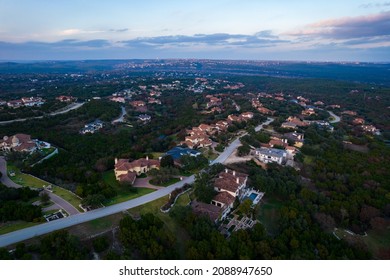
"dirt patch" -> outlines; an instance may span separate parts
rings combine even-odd
[[[224,164],[230,164],[244,162],[249,161],[253,159],[253,157],[252,155],[248,155],[243,157],[238,156],[237,153],[237,149],[225,160]]]

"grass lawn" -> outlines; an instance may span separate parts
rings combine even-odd
[[[103,204],[107,206],[119,203],[139,197],[152,192],[155,190],[144,188],[133,188],[128,186],[124,186],[122,185],[116,180],[115,175],[113,170],[112,170],[104,172],[103,175],[103,179],[105,183],[111,186],[115,189],[118,194],[118,195]]]
[[[371,230],[367,232],[368,235],[364,237],[361,237],[364,242],[367,246],[374,256],[378,256],[378,253],[383,249],[390,249],[390,229],[388,228],[385,230],[381,231],[377,231]]]
[[[52,148],[45,148],[41,149],[41,150],[43,154],[43,156],[46,156],[50,154],[55,151],[56,148],[54,147],[50,147]]]
[[[8,172],[13,171],[15,174],[15,176],[10,177],[11,180],[18,184],[22,185],[22,186],[38,188],[43,188],[44,185],[50,184],[40,179],[34,177],[30,175],[21,173],[21,171],[15,166],[11,164],[7,164],[7,170]]]
[[[40,224],[40,223],[29,222],[23,221],[15,221],[11,222],[7,222],[6,224],[0,226],[0,235],[4,234],[18,230],[33,226]]]
[[[180,206],[184,206],[188,205],[191,200],[190,199],[189,193],[191,192],[191,190],[179,196],[176,201],[175,206],[177,205]]]
[[[32,176],[28,174],[24,174],[20,172],[20,170],[16,167],[10,164],[8,164],[8,171],[11,170],[15,172],[15,176],[14,177],[10,177],[14,182],[23,186],[30,187],[39,188],[43,188],[43,186],[52,185],[53,187],[53,193],[59,196],[70,203],[71,204],[79,210],[82,211],[82,209],[78,207],[81,203],[81,199],[76,196],[76,195],[69,191],[54,185],[50,183],[40,179]]]
[[[152,192],[155,190],[144,188],[134,188],[131,190],[126,191],[128,192],[124,192],[120,194],[119,194],[103,204],[106,206],[108,206],[116,204],[130,200],[147,194]]]
[[[262,202],[260,205],[258,214],[258,218],[260,221],[265,227],[270,234],[276,234],[278,230],[278,221],[280,217],[280,209],[283,207],[283,203],[275,198],[263,198]]]
[[[153,159],[159,159],[159,157],[163,157],[164,155],[164,153],[154,152],[153,154],[152,152]]]
[[[71,204],[77,209],[82,212],[84,211],[78,206],[81,204],[81,199],[71,192],[65,189],[61,188],[57,186],[53,186],[53,193],[59,196],[70,203]]]
[[[375,258],[380,258],[380,254],[381,250],[390,250],[390,228],[380,231],[369,230],[366,236],[357,234],[353,235],[347,233],[345,229],[338,229],[333,232],[341,239],[345,239],[350,240],[347,242],[358,243],[363,242],[374,257]]]

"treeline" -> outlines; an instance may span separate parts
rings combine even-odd
[[[76,260],[91,259],[89,250],[82,244],[78,238],[70,234],[64,230],[51,233],[39,240],[37,244],[26,245],[25,243],[21,243],[17,244],[15,250],[9,251],[4,248],[0,248],[0,259],[5,260],[29,260],[33,259],[50,260]]]
[[[304,164],[303,175],[311,179],[306,188],[302,189],[302,194],[311,209],[331,217],[335,225],[351,228],[353,231],[361,233],[368,229],[384,229],[387,220],[390,216],[390,150],[384,144],[372,139],[368,145],[368,151],[357,152],[343,146],[340,141],[336,140],[337,130],[333,136],[325,132],[311,127],[305,135],[306,141],[302,149],[305,157],[310,159]]]
[[[37,220],[41,217],[41,207],[32,205],[28,202],[33,198],[37,198],[40,192],[27,188],[20,188],[18,189],[8,188],[0,184],[0,221],[5,222],[9,221],[22,220],[29,222]]]

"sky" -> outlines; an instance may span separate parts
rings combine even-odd
[[[390,1],[346,0],[309,1],[303,0],[109,0],[0,0],[0,60],[6,61],[25,60],[55,60],[172,58],[230,59],[324,61],[349,61],[390,62]]]

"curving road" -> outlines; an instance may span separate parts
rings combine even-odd
[[[0,181],[2,184],[8,187],[13,188],[18,188],[23,187],[20,185],[15,183],[8,177],[7,168],[7,163],[3,156],[0,156],[0,171],[2,174]]]
[[[125,107],[123,106],[121,106],[121,115],[119,116],[120,117],[112,121],[112,124],[119,123],[125,122],[124,121],[124,117],[127,113]]]
[[[331,116],[331,117],[335,118],[331,121],[328,122],[330,123],[336,123],[340,122],[341,118],[333,113],[332,111],[328,111],[328,112]]]
[[[47,192],[49,195],[51,200],[61,208],[65,210],[69,215],[75,215],[81,213],[76,208],[67,201],[53,193],[49,192]],[[0,181],[2,184],[10,188],[19,188],[24,187],[12,181],[8,176],[7,169],[7,165],[6,161],[3,156],[0,156],[0,171],[2,174]]]
[[[4,247],[18,242],[42,235],[58,230],[107,216],[114,214],[145,204],[163,197],[169,194],[174,190],[181,187],[185,184],[192,184],[195,180],[195,174],[179,182],[151,193],[125,202],[79,214],[70,216],[62,219],[57,220],[16,231],[5,234],[0,236],[0,247]],[[210,164],[222,163],[227,159],[240,144],[239,138],[237,138]],[[270,123],[274,120],[269,117],[266,122],[256,128],[257,132],[265,125]]]
[[[70,111],[75,110],[79,108],[85,104],[84,102],[80,103],[75,103],[60,110],[55,112],[50,113],[44,116],[33,117],[29,118],[17,119],[5,121],[0,121],[0,125],[4,125],[9,124],[16,122],[22,122],[33,119],[41,119],[48,116],[55,116],[60,114],[64,114]]]

